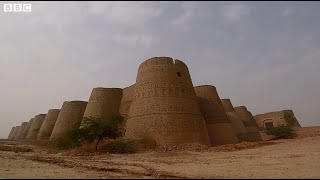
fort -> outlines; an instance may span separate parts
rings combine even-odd
[[[283,111],[270,112],[268,113],[255,115],[254,117],[259,129],[262,130],[264,130],[273,127],[283,126],[284,125],[288,125],[288,123],[290,123],[290,119],[292,120],[292,124],[291,125],[294,127],[301,127],[300,123],[298,121],[294,115],[292,110],[281,110]]]
[[[50,109],[47,114],[44,120],[43,119],[43,124],[42,124],[40,129],[37,135],[37,140],[48,140],[50,137],[53,129],[55,125],[57,119],[60,112],[60,109]]]
[[[60,137],[70,129],[76,125],[77,123],[81,123],[87,104],[87,102],[83,101],[65,101],[62,106],[58,116],[54,127],[50,136],[49,141],[52,141]]]
[[[60,137],[71,128],[82,122],[84,117],[92,117],[106,119],[113,115],[120,114],[127,117],[124,138],[137,140],[147,138],[151,139],[155,142],[157,146],[168,145],[174,145],[186,143],[200,143],[209,146],[213,146],[225,144],[232,144],[244,141],[262,141],[259,131],[263,130],[271,126],[278,126],[287,123],[283,120],[285,116],[295,120],[290,122],[297,127],[301,127],[298,121],[290,110],[261,114],[255,116],[244,106],[240,106],[234,107],[229,99],[220,99],[216,86],[210,85],[194,86],[187,65],[180,60],[174,60],[169,57],[153,57],[141,63],[137,71],[136,82],[125,88],[107,88],[99,87],[92,90],[90,97],[88,101],[65,101],[60,109],[50,109],[47,114],[41,114],[36,116],[29,121],[21,124],[21,126],[12,128],[8,137],[9,140],[22,140],[26,139],[39,140],[47,140],[51,141]]]

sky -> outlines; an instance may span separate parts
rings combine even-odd
[[[144,60],[157,56],[167,56],[181,60],[187,64],[194,86],[207,84],[216,86],[220,98],[230,98],[234,106],[245,105],[253,115],[291,108],[302,126],[311,126],[320,125],[320,97],[320,79],[320,2],[289,2],[283,1],[257,2],[222,2],[194,2],[190,1],[170,2],[163,1],[147,2],[140,1],[134,2],[125,1],[119,2],[106,1],[86,2],[75,1],[59,2],[32,2],[32,12],[16,13],[5,13],[2,5],[8,2],[0,1],[0,138],[7,138],[12,126],[19,126],[23,122],[27,122],[37,114],[47,113],[49,109],[61,108],[64,101],[79,100],[88,101],[92,89],[96,87],[126,87],[135,83],[138,67]]]

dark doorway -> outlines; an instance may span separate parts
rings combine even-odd
[[[267,130],[274,127],[273,124],[273,122],[267,122],[269,123],[265,123],[265,127]]]

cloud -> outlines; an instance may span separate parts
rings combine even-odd
[[[245,16],[249,15],[251,10],[248,6],[238,2],[228,2],[224,7],[223,12],[223,16],[226,21],[230,23],[233,23],[238,22]]]
[[[153,41],[153,39],[151,35],[143,34],[131,34],[117,33],[112,36],[112,40],[116,43],[121,44],[119,45],[130,46],[137,46],[150,47]]]
[[[88,5],[88,13],[91,14],[104,17],[107,20],[112,23],[127,25],[141,25],[148,22],[154,18],[159,17],[162,13],[162,9],[160,8],[155,7],[152,3],[148,2],[120,2],[122,1],[113,2],[109,1],[111,2],[89,2]]]
[[[181,5],[182,10],[183,10],[181,14],[177,15],[179,16],[177,17],[172,20],[172,24],[175,25],[186,25],[192,18],[195,14],[195,11],[197,7],[198,3],[199,2],[183,2]]]
[[[293,14],[293,10],[289,8],[285,8],[282,12],[282,16],[289,16]]]

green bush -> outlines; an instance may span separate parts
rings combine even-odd
[[[72,139],[65,137],[61,137],[63,138],[59,138],[55,140],[55,144],[54,144],[57,148],[62,149],[68,149],[73,148],[77,146],[77,142],[76,144],[73,140],[72,142]]]
[[[98,147],[99,143],[102,139],[103,138],[115,139],[124,135],[124,129],[123,125],[126,119],[126,117],[121,115],[112,115],[112,116],[105,118],[86,117],[83,119],[83,123],[81,125],[82,129],[86,131],[85,135],[86,139],[90,142],[97,140],[95,149],[98,151]]]
[[[134,146],[135,145],[134,141],[130,140],[116,140],[106,146],[106,151],[110,153],[117,154],[133,153],[137,151],[136,150]]]
[[[269,129],[264,132],[269,135],[273,135],[277,137],[275,138],[278,138],[291,139],[295,137],[296,135],[293,131],[293,130],[290,125],[285,125],[287,126],[281,126],[269,128]]]
[[[122,136],[124,131],[123,126],[126,117],[119,115],[114,115],[107,118],[101,118],[87,117],[83,118],[83,121],[76,124],[69,130],[60,138],[55,141],[55,146],[61,149],[68,149],[76,147],[80,145],[84,142],[92,142],[96,140],[96,144],[95,149],[98,150],[98,145],[102,138],[106,138],[115,139]],[[125,151],[130,148],[130,143],[126,142],[125,144],[115,144],[115,152]]]
[[[60,149],[68,149],[73,148],[79,146],[82,141],[88,138],[86,134],[87,134],[86,130],[82,129],[79,129],[79,124],[76,124],[76,125],[66,132],[62,137],[55,140],[55,146]]]

